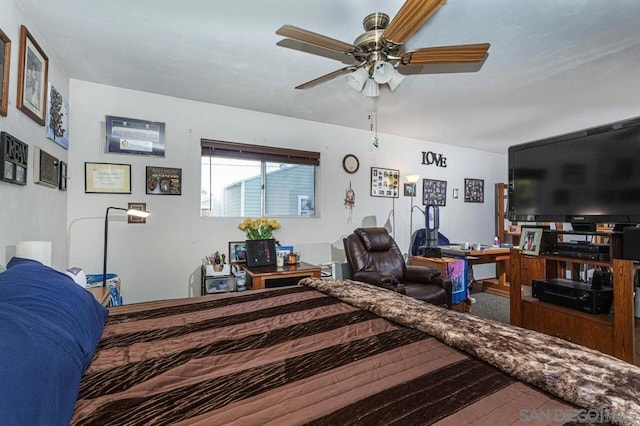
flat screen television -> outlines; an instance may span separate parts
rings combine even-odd
[[[640,117],[631,119],[537,141],[511,146],[508,150],[509,198],[509,216],[511,220],[530,221],[570,222],[575,224],[612,223],[640,223]]]

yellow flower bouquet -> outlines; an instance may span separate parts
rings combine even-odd
[[[238,225],[238,228],[246,233],[247,239],[254,240],[271,239],[273,236],[273,230],[280,229],[281,226],[276,219],[269,219],[265,216],[255,219],[248,218]]]

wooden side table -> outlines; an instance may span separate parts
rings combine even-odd
[[[436,269],[440,272],[440,276],[449,278],[447,271],[447,265],[455,262],[456,260],[453,258],[431,258],[418,256],[410,257],[409,263],[410,265],[421,266],[426,266],[431,267]],[[453,305],[451,309],[461,312],[471,312],[471,304],[466,301]]]
[[[285,265],[282,267],[273,266],[247,267],[246,264],[239,264],[240,268],[245,271],[251,282],[251,289],[261,289],[268,288],[270,282],[274,282],[277,286],[277,281],[292,278],[301,278],[305,277],[320,278],[321,276],[322,267],[306,263],[301,261],[298,265]]]
[[[417,256],[413,256],[415,257],[411,257],[409,262],[411,265],[422,266],[427,266],[432,267],[436,269],[440,272],[440,276],[447,277],[447,263],[454,263],[456,259],[448,258],[432,258]]]
[[[92,287],[87,289],[96,299],[99,303],[106,307],[109,305],[110,299],[110,291],[108,286],[106,287]]]

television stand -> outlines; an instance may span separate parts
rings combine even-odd
[[[633,364],[640,365],[640,347],[636,344],[640,329],[640,319],[634,318],[633,286],[635,274],[639,273],[640,266],[631,261],[617,258],[606,262],[549,255],[535,256],[522,255],[520,249],[511,249],[510,262],[513,274],[510,290],[510,324],[544,333],[603,352]],[[527,265],[532,262],[542,262],[541,276],[532,277],[538,279],[564,278],[567,273],[571,274],[582,264],[611,267],[613,275],[613,296],[612,313],[594,314],[542,301],[532,297],[521,297],[521,285]]]

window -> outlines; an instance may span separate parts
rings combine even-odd
[[[201,140],[201,216],[223,217],[296,216],[316,216],[316,170],[319,165],[319,153],[313,152],[209,140]]]

